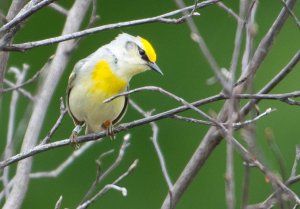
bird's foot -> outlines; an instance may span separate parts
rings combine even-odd
[[[75,149],[79,149],[80,147],[80,145],[77,140],[78,135],[80,132],[82,128],[82,126],[78,125],[77,124],[75,128],[74,128],[70,137],[70,140],[71,144],[74,148]]]
[[[106,130],[107,137],[108,135],[112,141],[113,140],[115,139],[115,134],[113,133],[113,129],[112,122],[110,120],[106,120],[102,125],[102,128]]]

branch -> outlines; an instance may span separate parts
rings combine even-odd
[[[204,39],[197,28],[197,27],[193,19],[189,18],[187,20],[187,24],[191,32],[191,37],[194,42],[196,42],[199,48],[205,57],[207,61],[215,75],[215,76],[219,82],[223,87],[226,91],[227,88],[228,90],[227,81],[223,74],[221,73],[220,68],[216,60],[210,51]],[[181,0],[174,0],[176,4],[179,8],[184,8],[185,6],[184,2]],[[188,15],[187,11],[183,11],[181,12],[185,15]]]
[[[133,121],[129,123],[123,123],[116,127],[112,130],[115,134],[123,131],[155,121],[171,117],[174,115],[187,110],[191,108],[185,105],[184,105],[179,107],[145,118]],[[42,152],[52,149],[57,148],[71,144],[70,139],[66,139],[58,141],[51,143],[42,145],[38,145],[31,149],[22,152],[8,159],[6,159],[0,162],[0,168],[5,167],[13,163],[29,157]],[[300,92],[294,92],[294,93],[266,95],[257,95],[243,94],[235,95],[239,98],[254,99],[252,98],[269,99],[280,101],[283,101],[291,96],[300,96]],[[203,105],[222,100],[230,98],[222,94],[218,94],[189,104],[196,107]],[[107,135],[105,131],[102,132],[78,137],[78,143],[83,143],[89,141],[93,141],[101,139]],[[140,91],[144,90],[142,87],[117,95],[118,96],[126,95],[131,93]],[[115,98],[110,98],[111,100]]]
[[[33,14],[37,11],[51,3],[56,0],[44,0],[40,2],[27,9],[28,10],[22,13],[23,14],[18,14],[17,16],[7,23],[0,28],[0,33],[4,32],[9,30],[17,25],[22,22]]]
[[[284,0],[280,0],[283,5],[288,11],[290,15],[293,19],[298,28],[299,30],[300,28],[300,22],[298,18],[297,17],[290,8],[289,8]]]
[[[68,10],[63,7],[60,5],[56,3],[52,3],[48,5],[50,6],[49,7],[61,14],[65,16],[69,15],[68,14]]]
[[[4,153],[4,159],[11,157],[13,154],[14,147],[13,146],[13,139],[15,123],[16,116],[17,104],[19,98],[19,94],[16,90],[12,95],[10,104],[8,125],[7,136],[7,138]],[[9,72],[14,73],[16,78],[16,85],[18,85],[23,82],[27,73],[29,66],[25,64],[24,64],[22,70],[12,67],[9,70]],[[2,176],[3,186],[4,193],[6,198],[8,198],[10,189],[9,188],[8,183],[9,185],[9,167],[5,167],[7,168],[4,168]]]
[[[22,88],[16,88],[16,92],[17,91],[27,98],[31,101],[34,101],[34,96],[29,92]],[[4,79],[4,83],[12,88],[13,88],[17,85],[14,84],[10,81],[6,79]]]
[[[41,142],[41,144],[44,144],[49,143],[50,139],[55,132],[58,128],[62,121],[64,117],[67,112],[67,110],[64,104],[63,98],[61,96],[60,101],[60,115],[53,127],[52,127],[50,131],[47,135]]]
[[[103,189],[102,189],[95,195],[90,199],[81,204],[76,208],[79,209],[84,209],[88,207],[91,204],[97,199],[103,195],[104,194],[111,189],[116,189],[122,192],[123,196],[126,196],[127,194],[127,190],[124,188],[116,187],[116,183],[117,184],[126,177],[134,171],[138,163],[138,160],[135,160],[130,166],[126,172],[124,173],[119,177],[111,184],[106,185]]]
[[[2,94],[2,90],[4,79],[5,71],[6,69],[9,56],[9,53],[0,51],[0,97]],[[21,0],[17,1],[12,1],[8,13],[6,17],[6,20],[9,21],[13,19],[26,3],[28,1],[24,0]],[[12,42],[14,34],[17,32],[15,31],[10,31],[10,32],[2,36],[2,33],[0,36],[0,46],[7,44]]]
[[[198,172],[202,167],[210,155],[223,138],[220,132],[215,127],[211,127],[204,137],[191,158],[174,185],[172,192],[173,195],[172,200],[173,200],[172,204],[174,204],[174,199],[177,203],[181,197],[186,189]],[[284,8],[283,8],[271,27],[260,43],[251,61],[246,70],[243,74],[239,80],[248,79],[248,77],[243,75],[254,75],[269,51],[275,38],[285,22],[288,16],[288,11]],[[224,121],[228,119],[227,114],[228,102],[223,107],[219,114],[219,121]],[[170,209],[170,199],[169,195],[167,195],[160,209]],[[293,8],[297,0],[289,0],[287,4],[289,8]],[[239,85],[236,93],[242,93],[246,84],[244,82],[241,88]]]
[[[254,118],[249,120],[247,120],[243,122],[237,122],[231,123],[225,122],[227,123],[220,123],[226,127],[232,126],[235,130],[242,128],[248,125],[256,122],[262,118],[268,115],[276,110],[277,109],[273,109],[269,108],[268,109]],[[205,121],[192,118],[188,117],[185,117],[177,115],[174,115],[169,117],[179,120],[181,120],[187,122],[204,125],[207,125],[216,126],[215,124],[209,121]]]
[[[114,170],[118,167],[123,159],[127,148],[129,147],[130,143],[130,134],[126,134],[123,139],[123,144],[122,144],[117,157],[113,164],[103,173],[98,175],[96,178],[96,179],[92,184],[87,193],[86,193],[81,201],[81,203],[82,203],[88,200],[89,196],[95,191],[97,185],[105,178]]]
[[[51,38],[38,41],[31,42],[19,44],[15,44],[3,47],[3,50],[10,51],[24,51],[33,48],[41,46],[49,45],[68,40],[74,39],[80,37],[86,36],[97,32],[119,28],[127,27],[131,26],[151,23],[158,22],[165,23],[169,23],[168,19],[165,19],[176,15],[184,11],[189,11],[193,9],[194,5],[193,6],[189,6],[182,9],[176,10],[157,16],[136,20],[105,25],[92,28],[73,33],[66,34],[61,36]],[[210,5],[217,3],[219,0],[208,0],[197,4],[197,8],[203,8]]]
[[[10,91],[19,89],[25,86],[26,85],[31,83],[35,81],[47,67],[49,67],[50,62],[52,61],[53,57],[50,57],[44,66],[34,74],[31,78],[26,81],[22,83],[9,88],[3,89],[3,92],[8,92]]]
[[[52,61],[46,78],[45,79],[38,92],[32,113],[31,117],[28,124],[21,148],[21,153],[31,149],[36,145],[37,141],[47,110],[49,104],[53,94],[56,86],[68,62],[70,54],[67,53],[74,47],[72,40],[69,42],[61,43],[58,47],[55,54],[53,61]],[[14,179],[14,183],[9,197],[5,203],[2,209],[9,209],[13,208],[18,209],[20,208],[25,196],[28,186],[30,178],[29,177],[31,171],[32,165],[32,157],[18,163]],[[78,30],[84,17],[89,5],[89,0],[86,1],[76,0],[71,9],[68,16],[64,27],[63,34],[70,33]]]
[[[173,185],[171,179],[169,175],[164,157],[158,142],[158,130],[159,130],[157,125],[155,122],[151,122],[149,123],[152,129],[152,133],[153,133],[151,140],[154,146],[156,152],[159,159],[160,164],[162,172],[168,187],[170,192]],[[134,102],[131,100],[129,100],[129,104],[136,110],[146,118],[150,116],[151,116],[151,114],[146,112]]]

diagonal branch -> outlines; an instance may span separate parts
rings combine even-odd
[[[26,11],[21,14],[19,14],[14,18],[10,21],[0,28],[0,33],[7,31],[24,21],[25,19],[29,17],[37,11],[42,8],[46,6],[56,0],[44,0],[34,5]]]

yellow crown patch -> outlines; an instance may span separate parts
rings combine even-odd
[[[155,61],[156,63],[156,53],[154,49],[150,43],[150,42],[145,39],[141,37],[139,37],[140,39],[146,54],[150,61],[154,63]]]

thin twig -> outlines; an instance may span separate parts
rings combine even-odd
[[[300,145],[296,145],[296,149],[295,158],[292,169],[291,168],[291,173],[290,178],[292,178],[296,176],[298,163],[300,160]]]
[[[265,166],[257,159],[244,147],[235,139],[232,136],[232,141],[234,144],[235,148],[238,152],[243,158],[246,162],[251,164],[255,166],[261,171],[263,172],[266,177],[267,178],[274,184],[279,187],[282,191],[286,192],[295,202],[296,203],[300,205],[300,198],[290,189],[274,174],[268,170],[266,166]]]
[[[29,79],[22,83],[18,85],[16,85],[13,87],[8,88],[4,89],[3,88],[3,92],[8,92],[14,90],[16,90],[25,86],[26,85],[31,83],[35,81],[41,74],[49,65],[50,62],[52,61],[53,57],[50,57],[44,66],[38,71]]]
[[[60,36],[42,40],[38,41],[31,42],[19,44],[14,44],[7,46],[3,47],[3,50],[16,51],[24,51],[33,48],[41,46],[49,45],[64,41],[81,37],[85,36],[102,31],[131,26],[143,24],[153,23],[155,22],[168,23],[168,21],[163,18],[168,18],[176,15],[179,14],[184,11],[189,11],[193,9],[194,5],[190,6],[189,6],[182,9],[176,10],[160,15],[148,18],[141,19],[137,20],[122,22],[100,26],[88,29],[73,33],[67,34]],[[209,0],[197,4],[197,8],[203,8],[210,5],[214,4],[220,0]]]
[[[299,30],[300,28],[300,22],[298,18],[297,17],[290,8],[289,8],[284,0],[280,0],[282,4],[288,11],[290,15],[294,21],[298,28]]]
[[[210,51],[208,47],[196,25],[192,18],[188,18],[187,20],[187,24],[191,32],[191,37],[193,41],[197,43],[199,48],[205,57],[207,61],[215,75],[217,79],[226,91],[227,88],[228,89],[226,78],[224,76],[221,72],[220,69],[221,69],[218,64],[216,60]],[[179,8],[184,8],[185,6],[184,2],[181,0],[174,0],[176,4]],[[187,11],[183,10],[182,12],[185,16],[188,15]]]
[[[276,110],[277,109],[268,108],[268,109],[254,118],[249,120],[247,120],[243,122],[239,122],[231,123],[231,126],[235,129],[239,129],[244,127],[248,125],[256,122],[262,118],[266,116],[272,112]],[[205,121],[192,118],[188,117],[185,117],[177,115],[174,115],[170,117],[172,118],[189,122],[197,124],[206,125],[210,125],[215,126],[215,124],[209,121]],[[226,127],[227,127],[230,125],[227,121],[226,123],[220,123]]]
[[[135,160],[130,166],[127,171],[120,176],[111,184],[106,185],[103,189],[102,189],[95,195],[90,199],[81,204],[76,208],[79,209],[84,209],[88,207],[90,205],[96,200],[104,194],[111,189],[115,189],[117,187],[115,187],[118,183],[134,171],[137,166],[138,162],[138,160]],[[124,197],[124,189],[117,189],[122,192],[122,193]],[[126,196],[127,194],[127,189],[126,191]],[[114,186],[112,186],[113,184]]]
[[[276,204],[277,202],[276,196],[283,191],[279,188],[271,194],[266,200],[262,202],[257,204],[249,205],[245,208],[250,209],[266,209],[270,208]],[[300,175],[299,175],[292,177],[285,182],[286,187],[287,186],[290,186],[300,181]]]
[[[255,36],[257,31],[255,23],[255,19],[258,3],[258,1],[257,0],[253,0],[248,12],[248,18],[246,18],[246,22],[245,24],[247,25],[246,30],[246,34],[245,47],[242,59],[242,72],[244,72],[246,70],[250,60],[252,58],[253,44],[254,36]]]
[[[19,94],[16,90],[12,95],[9,112],[8,127],[7,133],[7,137],[4,154],[4,159],[11,157],[13,154],[14,147],[13,146],[13,139],[15,123],[16,116],[17,104],[19,98]],[[8,71],[15,74],[16,81],[16,85],[17,85],[21,84],[24,80],[28,70],[29,66],[25,64],[24,63],[22,71],[14,67],[11,67]],[[8,187],[9,181],[9,167],[5,167],[3,171],[2,178],[3,184],[3,188],[5,195],[7,199],[9,195],[9,185]]]
[[[78,149],[73,152],[72,153],[70,156],[55,169],[50,171],[44,171],[32,173],[30,174],[30,178],[36,179],[39,178],[54,178],[58,176],[64,171],[78,158],[83,154],[90,148],[93,146],[91,145],[95,145],[95,142],[87,142]],[[99,140],[98,143],[102,141],[103,140]]]
[[[250,167],[248,163],[245,163],[244,168],[245,168],[244,170],[243,187],[242,200],[241,207],[242,209],[246,209],[247,205],[248,205],[249,191],[250,175]]]
[[[217,2],[219,3],[215,4],[224,10],[233,17],[238,21],[236,22],[244,22],[244,20],[230,8],[227,6],[222,2]]]
[[[17,88],[16,91],[17,91],[27,98],[31,101],[34,101],[34,96],[29,92],[22,88]],[[15,86],[15,84],[14,84],[10,81],[6,79],[4,79],[4,83],[12,88],[16,87]]]
[[[153,134],[152,138],[151,138],[156,152],[159,159],[160,164],[162,172],[169,189],[170,192],[171,190],[173,185],[167,169],[166,163],[162,152],[158,142],[158,127],[156,123],[154,122],[150,122],[150,125],[152,129]],[[130,98],[129,103],[130,105],[141,114],[145,117],[145,118],[150,116],[152,114],[150,114],[146,112],[132,100]]]
[[[61,208],[61,204],[63,199],[63,196],[61,195],[55,205],[55,208],[53,209],[60,209]]]
[[[300,50],[297,51],[297,52],[283,69],[270,80],[258,93],[259,94],[266,94],[268,93],[276,86],[293,70],[300,60]],[[245,115],[249,112],[253,105],[258,103],[261,100],[253,100],[244,105],[240,112],[241,115]]]
[[[49,143],[50,139],[52,136],[56,131],[60,125],[64,117],[67,112],[67,110],[64,104],[63,98],[61,96],[60,101],[60,115],[59,117],[52,128],[51,129],[49,133],[47,135],[41,142],[41,144],[44,144]]]
[[[84,196],[80,203],[81,204],[89,199],[90,195],[95,191],[97,185],[105,178],[114,170],[118,167],[123,159],[127,149],[130,143],[130,134],[126,134],[123,139],[123,143],[120,148],[119,153],[116,159],[112,165],[104,172],[103,173],[99,173],[100,175],[96,177],[96,179],[92,184],[87,192]]]
[[[59,13],[65,16],[69,15],[68,14],[68,10],[63,7],[62,6],[58,4],[53,2],[54,3],[49,4],[48,6]]]

